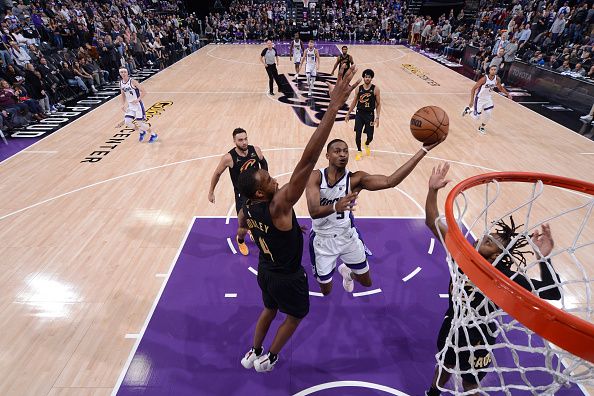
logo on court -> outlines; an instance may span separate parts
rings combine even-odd
[[[434,86],[439,86],[441,85],[432,79],[427,75],[419,68],[411,64],[402,64],[402,68],[406,71],[414,75],[415,75],[428,83],[429,85]]]
[[[98,148],[100,149],[94,151],[83,159],[80,163],[96,163],[104,158],[120,144],[124,142],[135,130],[134,128],[123,128],[111,137]],[[161,115],[167,107],[173,105],[173,101],[162,101],[154,104],[146,110],[146,121],[155,116]]]
[[[277,99],[282,103],[290,105],[301,122],[310,127],[317,127],[323,116],[324,115],[330,101],[327,83],[336,84],[336,77],[328,73],[318,72],[314,88],[310,97],[308,93],[308,86],[302,76],[297,84],[293,81],[294,76],[290,74],[291,82],[285,74],[279,76],[279,81],[280,87],[278,92],[282,95]],[[345,104],[341,109],[336,117],[336,121],[344,121],[349,107]]]

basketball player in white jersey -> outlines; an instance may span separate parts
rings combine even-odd
[[[149,143],[154,143],[157,139],[157,135],[153,130],[146,120],[146,115],[142,99],[146,92],[138,82],[130,77],[126,68],[120,68],[119,73],[121,77],[120,86],[122,102],[122,109],[125,113],[124,118],[124,123],[128,128],[140,129],[139,141],[143,141],[147,131],[150,132],[150,136]]]
[[[318,51],[314,46],[314,41],[310,40],[308,44],[308,48],[306,49],[303,57],[301,62],[300,69],[305,63],[305,72],[307,79],[307,83],[310,97],[311,96],[314,85],[317,72],[319,68],[319,55]]]
[[[501,81],[497,74],[498,67],[496,65],[489,67],[489,73],[481,78],[477,82],[472,88],[469,106],[465,108],[462,116],[470,113],[475,120],[481,120],[481,124],[478,129],[478,133],[485,134],[485,126],[491,117],[494,106],[492,95],[493,88],[498,88],[500,92],[504,93],[506,97],[510,97],[509,92],[501,85]]]
[[[289,55],[291,61],[293,61],[295,69],[295,81],[298,82],[300,66],[302,58],[304,47],[302,42],[299,37],[299,33],[295,33],[294,39],[291,43]]]
[[[312,171],[306,189],[306,195],[309,212],[312,219],[312,230],[310,234],[310,256],[312,261],[313,273],[320,286],[323,295],[328,295],[332,289],[332,279],[336,266],[336,260],[340,258],[342,264],[337,268],[343,279],[343,287],[349,293],[354,290],[354,280],[366,288],[372,285],[365,247],[354,224],[353,212],[355,204],[355,199],[361,190],[377,191],[395,187],[405,179],[427,153],[442,141],[425,146],[391,175],[371,175],[363,171],[351,172],[346,168],[349,157],[348,145],[342,140],[334,139],[328,143],[326,157],[329,162],[326,168]]]

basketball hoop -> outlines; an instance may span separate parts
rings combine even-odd
[[[439,389],[457,395],[473,394],[460,389],[460,375],[477,375],[477,369],[461,370],[458,363],[454,369],[444,364],[445,348],[473,354],[473,346],[457,347],[458,333],[467,326],[483,326],[488,322],[490,336],[497,341],[486,347],[493,356],[493,363],[481,371],[495,373],[479,392],[486,395],[490,391],[501,391],[512,396],[514,389],[531,391],[535,394],[552,394],[563,386],[573,384],[594,385],[594,195],[594,184],[562,177],[536,173],[502,172],[474,176],[459,183],[448,195],[445,207],[445,218],[448,230],[445,240],[452,283],[451,296],[455,312],[448,340],[452,339],[437,356],[438,364],[443,370],[459,378],[453,389]],[[545,260],[561,275],[555,286],[561,293],[562,299],[554,305],[522,287],[497,269],[495,265],[519,237],[526,238],[530,247],[537,251],[529,236],[544,223],[550,223],[556,246],[548,257],[535,259],[522,265],[515,263],[518,273],[527,274]],[[492,232],[496,222],[511,216],[523,224],[519,233],[494,263],[488,262],[468,240],[470,235],[479,241]],[[501,309],[485,314],[479,314],[467,304],[474,296],[464,288],[470,283]],[[461,228],[467,216],[471,220],[465,232]],[[555,230],[565,230],[561,238],[557,238]],[[587,252],[590,262],[581,259]],[[540,376],[538,381],[533,380],[536,372]],[[500,354],[509,354],[507,361]],[[529,361],[538,361],[535,368]],[[572,207],[560,207],[569,203]]]

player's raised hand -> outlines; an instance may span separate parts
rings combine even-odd
[[[540,259],[540,255],[545,257],[549,255],[552,251],[554,246],[554,241],[550,230],[550,226],[547,222],[541,226],[541,231],[536,230],[531,236],[532,241],[538,248],[539,252],[536,252]]]
[[[328,83],[330,94],[331,104],[337,104],[341,106],[345,103],[349,96],[352,91],[360,84],[361,78],[360,78],[353,84],[349,84],[357,72],[357,68],[355,67],[348,69],[346,73],[343,73],[343,67],[341,67],[338,74],[337,83],[333,86]]]
[[[429,188],[434,190],[438,190],[446,186],[451,180],[446,178],[447,173],[450,167],[449,163],[445,162],[445,163],[439,165],[433,168],[432,173],[429,180]]]
[[[346,196],[341,198],[337,201],[335,206],[336,212],[353,211],[355,210],[356,203],[356,199],[359,193],[355,192],[353,193],[347,194]]]

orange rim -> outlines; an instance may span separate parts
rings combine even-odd
[[[495,181],[504,182],[521,182],[534,183],[540,180],[545,184],[594,195],[594,184],[569,178],[545,174],[517,172],[495,172],[472,177],[457,184],[448,195],[445,206],[445,215],[449,231],[446,235],[445,243],[452,256],[463,271],[484,294],[510,315],[532,331],[561,348],[581,358],[594,363],[594,325],[582,319],[561,310],[523,288],[504,275],[480,255],[466,239],[455,218],[453,209],[455,197],[469,188]]]

